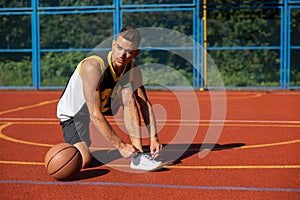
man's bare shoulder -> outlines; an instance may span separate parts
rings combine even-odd
[[[103,68],[103,63],[99,61],[100,60],[92,57],[91,58],[87,58],[82,64],[81,72],[82,74],[86,73],[90,73],[101,72]]]
[[[91,58],[87,58],[83,63],[84,66],[99,67],[101,66],[101,64],[98,59],[97,59],[93,57],[89,57]]]

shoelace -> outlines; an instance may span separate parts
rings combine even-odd
[[[151,161],[154,160],[152,157],[146,154],[141,155],[143,156],[147,159]]]

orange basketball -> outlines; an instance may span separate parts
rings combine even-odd
[[[45,168],[48,174],[54,178],[58,180],[68,180],[75,177],[80,171],[82,166],[82,157],[78,149],[74,146],[70,144],[66,143],[60,143],[50,148],[45,157]]]

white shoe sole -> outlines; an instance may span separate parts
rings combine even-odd
[[[172,161],[167,161],[163,163],[162,163],[156,168],[152,170],[151,171],[151,172],[160,170],[161,169],[167,166],[172,164],[174,162]]]
[[[147,170],[138,168],[134,165],[130,164],[130,166],[132,169],[146,171],[153,172],[161,169],[164,168],[164,167],[169,165],[173,163],[173,161],[166,161],[168,162],[161,163],[156,167],[155,168],[151,170]]]

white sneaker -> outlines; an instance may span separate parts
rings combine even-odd
[[[150,156],[146,154],[140,153],[138,154],[137,154],[132,157],[132,162],[131,160],[130,166],[132,169],[136,169],[140,170],[151,171],[159,169],[162,167],[162,162],[154,160],[151,156]]]

